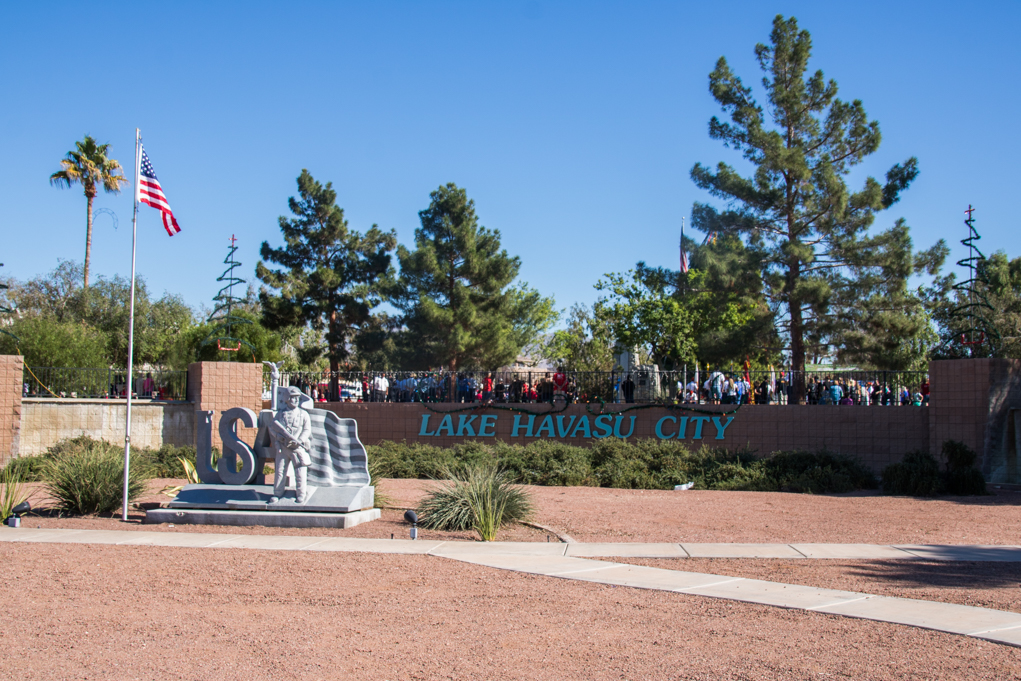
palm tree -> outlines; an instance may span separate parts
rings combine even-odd
[[[84,287],[88,288],[93,222],[93,199],[97,196],[100,183],[106,192],[118,193],[128,182],[124,175],[117,173],[123,168],[118,161],[106,158],[110,144],[98,144],[90,135],[85,135],[84,140],[76,143],[76,150],[70,151],[60,163],[63,169],[50,175],[50,183],[61,188],[70,188],[73,184],[80,183],[83,187],[87,202],[87,231],[84,267]]]

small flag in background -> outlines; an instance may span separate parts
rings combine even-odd
[[[684,233],[683,229],[684,225],[684,219],[682,216],[681,221],[680,244],[680,270],[682,274],[687,273],[689,269],[688,257],[684,249]]]
[[[138,200],[160,211],[165,228],[171,237],[181,231],[164,194],[150,162],[144,150],[140,145],[141,156],[140,173],[137,184]]]

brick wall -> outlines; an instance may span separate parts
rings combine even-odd
[[[701,440],[695,440],[695,422],[688,421],[684,443],[694,447],[704,444],[732,448],[751,447],[761,456],[779,450],[803,449],[810,450],[824,449],[857,456],[877,472],[891,462],[899,461],[907,451],[929,448],[929,409],[925,407],[787,406],[766,406],[744,405],[727,426],[727,417],[721,417],[721,425],[725,426],[723,441],[716,439],[716,427],[712,421],[703,422]],[[376,444],[383,440],[401,440],[444,446],[469,440],[499,440],[523,444],[536,440],[535,433],[541,426],[546,405],[521,405],[537,414],[533,424],[533,437],[528,437],[524,427],[514,437],[515,414],[521,416],[519,423],[525,426],[528,416],[504,410],[488,409],[452,414],[451,422],[455,435],[420,436],[424,414],[429,416],[427,432],[436,432],[444,417],[418,404],[330,403],[324,406],[341,417],[357,419],[360,440],[366,444]],[[656,437],[655,427],[663,416],[693,417],[701,414],[675,412],[660,408],[627,411],[620,425],[620,435],[631,431],[630,417],[634,416],[634,428],[629,440]],[[595,435],[594,415],[587,410],[587,405],[571,405],[554,417],[551,426],[568,430],[579,425],[585,415]],[[496,415],[492,437],[466,436],[468,427],[477,430],[484,415]],[[554,437],[555,440],[579,446],[588,446],[592,440],[580,433],[575,437]],[[466,421],[473,415],[479,417],[468,424],[460,437],[456,436],[462,414]],[[665,422],[662,433],[671,435],[679,430],[679,423]],[[733,407],[706,407],[706,411],[725,412]],[[607,405],[607,413],[611,414],[624,405]],[[437,411],[449,408],[445,405],[435,405]],[[611,428],[617,424],[615,417],[608,422]],[[538,437],[549,439],[546,431]]]
[[[19,455],[19,448],[22,402],[23,374],[23,358],[19,356],[0,355],[0,465],[4,464],[10,459]]]
[[[262,387],[263,365],[254,363],[212,362],[197,362],[188,366],[188,400],[193,403],[193,409],[197,411],[211,410],[215,412],[213,418],[213,447],[220,447],[221,443],[217,429],[221,412],[234,407],[245,407],[251,409],[258,415],[262,407]],[[254,442],[256,430],[244,428],[239,425],[238,433],[241,438],[250,444]]]

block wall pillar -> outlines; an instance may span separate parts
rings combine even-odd
[[[943,442],[951,439],[961,441],[979,454],[978,464],[988,482],[1021,483],[1018,464],[1021,415],[1021,360],[997,359],[934,360],[929,366],[931,393],[930,402],[930,452],[939,459]]]
[[[19,456],[19,448],[22,406],[22,397],[24,364],[22,356],[0,355],[0,466],[5,465],[10,459]]]
[[[220,448],[222,443],[218,433],[218,426],[221,412],[234,407],[244,407],[252,410],[258,415],[262,408],[263,364],[254,363],[214,362],[199,362],[188,365],[188,399],[197,411],[214,411],[212,441],[214,447]],[[244,428],[238,423],[238,433],[242,440],[252,444],[257,430]]]

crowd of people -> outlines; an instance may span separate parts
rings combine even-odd
[[[929,402],[930,388],[927,377],[923,377],[917,386],[895,385],[875,379],[860,380],[843,377],[820,377],[810,376],[805,383],[805,403],[811,405],[840,405],[927,406]],[[677,393],[683,396],[683,402],[691,404],[769,404],[784,405],[792,403],[793,386],[787,372],[780,372],[779,377],[769,376],[756,381],[749,376],[732,375],[728,376],[719,371],[713,371],[701,386],[695,378],[685,385],[682,380],[677,382]]]
[[[568,402],[578,401],[578,389],[563,370],[552,372],[488,372],[480,373],[466,372],[454,373],[438,371],[434,372],[383,373],[346,378],[341,381],[339,401],[352,402],[390,402],[397,403],[420,402],[467,403],[488,401],[522,403],[550,402],[559,397]],[[318,381],[313,383],[298,380],[295,384],[304,389],[315,401],[327,401],[329,393],[328,382]]]
[[[407,403],[411,402],[454,403],[492,402],[505,403],[593,402],[624,403],[667,401],[690,404],[748,404],[777,405],[794,404],[794,386],[789,373],[783,371],[765,376],[742,375],[713,371],[702,381],[699,376],[670,372],[576,374],[559,369],[545,372],[386,372],[367,374],[347,374],[339,381],[339,394],[331,401],[328,382],[319,376],[308,382],[294,377],[291,384],[299,386],[316,401]],[[804,403],[812,405],[928,405],[929,387],[927,378],[921,377],[915,385],[904,385],[914,380],[902,378],[892,383],[876,379],[809,375],[805,382]]]

